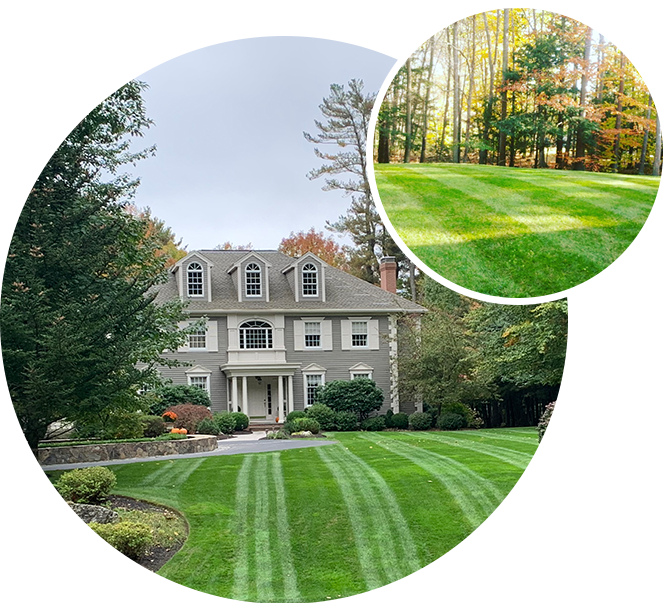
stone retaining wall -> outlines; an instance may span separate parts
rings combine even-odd
[[[209,435],[194,435],[182,440],[172,440],[148,442],[132,442],[51,447],[38,449],[38,462],[42,465],[49,465],[78,463],[137,458],[204,452],[217,449],[217,437]]]

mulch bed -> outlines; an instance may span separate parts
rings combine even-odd
[[[111,495],[109,498],[111,508],[116,509],[134,510],[139,511],[163,513],[167,510],[178,517],[188,527],[187,522],[174,509],[123,496]],[[140,565],[153,572],[157,571],[178,552],[184,543],[178,543],[168,548],[159,546],[152,547],[142,558],[135,560]]]

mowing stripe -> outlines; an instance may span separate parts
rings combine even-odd
[[[235,515],[233,527],[236,534],[237,547],[231,599],[246,600],[248,596],[249,554],[249,531],[247,527],[247,518],[250,499],[249,493],[251,468],[255,455],[245,455],[237,479],[236,488]]]
[[[354,485],[359,506],[364,509],[364,515],[367,519],[366,529],[368,545],[372,550],[377,559],[377,566],[385,577],[384,584],[404,577],[400,568],[400,561],[396,554],[393,537],[385,514],[387,510],[384,505],[384,501],[379,499],[378,495],[368,481],[366,476],[361,473],[360,468],[352,466],[351,454],[341,447],[336,451],[332,451],[331,462],[337,464],[345,478]]]
[[[395,530],[397,540],[402,548],[403,556],[402,560],[405,565],[406,573],[413,573],[422,567],[418,557],[417,549],[394,493],[382,476],[358,456],[348,451],[349,462],[358,466],[365,474],[369,483],[378,491],[378,497],[387,503],[386,507],[388,524]]]
[[[504,496],[490,481],[470,469],[466,466],[450,458],[417,446],[395,440],[388,436],[366,434],[359,436],[377,444],[392,453],[405,458],[423,469],[430,474],[446,488],[462,511],[465,518],[473,529],[480,525],[497,507]]]
[[[153,485],[163,477],[164,475],[169,473],[174,470],[175,461],[171,460],[164,463],[160,463],[156,470],[146,476],[138,485],[140,487]]]
[[[406,574],[415,572],[421,569],[417,549],[407,524],[393,492],[382,476],[362,459],[351,451],[344,449],[339,450],[346,459],[345,466],[360,480],[362,476],[355,470],[357,466],[363,473],[365,478],[364,483],[376,490],[377,501],[383,501],[384,506],[385,524],[395,528],[396,538],[402,549],[402,558],[407,571],[401,573],[401,577]]]
[[[524,470],[526,469],[533,455],[498,446],[480,443],[471,442],[464,439],[441,435],[434,434],[429,432],[413,433],[408,432],[407,435],[419,438],[425,438],[441,442],[448,445],[462,448],[497,458],[505,462]]]
[[[351,524],[363,578],[367,589],[371,590],[380,587],[384,584],[377,564],[374,558],[372,548],[368,540],[369,535],[363,508],[358,499],[357,487],[352,483],[344,472],[341,464],[337,462],[337,457],[333,454],[332,449],[341,447],[338,445],[331,446],[317,447],[316,451],[333,475],[339,486],[346,506]]]
[[[174,467],[174,471],[170,474],[169,483],[174,487],[178,487],[185,483],[191,475],[206,459],[203,456],[202,458],[192,459],[185,461],[181,461]]]
[[[480,438],[507,441],[537,446],[538,445],[537,434],[533,434],[533,437],[528,437],[491,433],[485,433],[481,431],[469,431],[465,432],[454,432],[453,437],[462,437],[467,440],[470,437],[478,437]]]
[[[264,602],[274,600],[274,592],[272,584],[272,563],[270,529],[270,510],[269,505],[268,482],[269,456],[264,454],[256,455],[255,482],[254,535],[256,580],[256,600]]]
[[[290,532],[281,462],[279,452],[271,453],[272,465],[272,475],[275,489],[276,501],[276,521],[277,539],[280,555],[282,573],[284,584],[284,601],[289,602],[302,600],[297,584],[297,577],[293,562],[290,540]]]

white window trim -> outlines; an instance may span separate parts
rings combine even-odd
[[[342,350],[349,351],[355,351],[376,350],[380,349],[379,344],[379,319],[370,317],[348,317],[348,319],[342,319],[341,324],[341,342]],[[367,323],[367,337],[365,346],[353,345],[353,322]]]
[[[319,268],[315,263],[311,262],[307,262],[300,268],[301,276],[301,287],[302,297],[307,298],[319,298]],[[309,294],[305,293],[305,281],[304,279],[306,271],[307,272],[314,275],[315,279],[315,293],[311,293]],[[307,265],[311,265],[314,269],[314,270],[305,271]]]
[[[244,293],[247,298],[259,298],[263,297],[263,270],[261,266],[258,262],[250,262],[245,265],[244,270]],[[253,271],[254,274],[258,274],[259,280],[259,292],[256,294],[249,294],[249,288],[248,277],[251,272],[248,267],[253,264],[259,268]]]
[[[205,326],[205,347],[200,348],[192,347],[190,345],[190,334],[184,345],[179,347],[177,351],[181,353],[183,352],[190,353],[218,352],[218,324],[216,320],[209,320]],[[179,323],[179,328],[183,330],[193,323],[185,321]]]
[[[192,378],[196,377],[205,378],[206,380],[206,389],[211,401],[211,371],[201,366],[198,365],[186,371],[187,381],[187,385],[193,385]]]
[[[200,298],[205,298],[205,271],[203,266],[201,262],[195,261],[190,261],[186,268],[186,289],[187,297]],[[189,276],[191,272],[199,272],[201,276],[202,281],[200,284],[202,289],[202,293],[198,294],[194,294],[190,293],[190,289]],[[200,266],[200,270],[193,270],[189,269],[194,265]]]
[[[250,350],[254,351],[263,350],[276,349],[275,344],[276,334],[274,325],[264,318],[252,318],[250,319],[246,319],[239,324],[237,330],[237,340],[236,342],[239,350]],[[268,331],[266,335],[266,343],[269,339],[271,345],[264,347],[246,347],[247,341],[246,333],[243,337],[242,332],[244,325],[251,322],[261,322],[267,324],[267,327],[254,327]],[[242,338],[244,341],[244,346],[240,345]]]
[[[373,376],[374,368],[366,364],[360,363],[349,368],[350,379],[353,380],[359,376],[364,375],[371,380],[373,380]]]
[[[325,385],[325,381],[326,369],[318,365],[313,364],[302,370],[303,376],[303,406],[305,409],[312,405],[308,403],[308,376],[319,376],[321,381],[320,385]]]
[[[322,320],[303,320],[303,326],[306,327],[307,324],[319,324],[319,345],[317,346],[307,344],[307,339],[308,335],[316,335],[314,334],[309,334],[306,332],[306,328],[303,329],[303,334],[304,336],[303,341],[303,345],[305,350],[322,350],[324,341],[323,340],[323,331]]]

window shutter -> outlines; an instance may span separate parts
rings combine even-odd
[[[351,350],[351,321],[344,319],[341,322],[341,336],[342,350]]]
[[[212,352],[218,352],[218,324],[216,320],[212,320],[207,322],[207,330],[206,339],[207,351]]]
[[[368,345],[369,349],[379,350],[379,321],[375,319],[368,321]]]
[[[332,320],[325,320],[321,322],[321,330],[322,350],[333,350],[332,331]]]
[[[178,346],[177,352],[186,352],[189,350],[188,339],[185,344],[179,347]],[[185,328],[190,324],[187,322],[183,321],[178,324],[180,330],[181,330]]]
[[[294,351],[304,351],[304,325],[303,321],[297,318],[293,321],[294,329]]]

